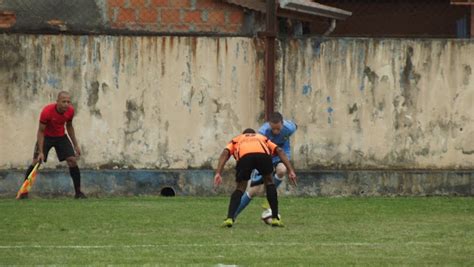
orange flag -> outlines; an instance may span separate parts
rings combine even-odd
[[[33,169],[28,176],[26,180],[25,180],[17,194],[16,199],[19,199],[21,194],[29,192],[36,179],[37,171],[40,165],[39,161],[34,167]]]

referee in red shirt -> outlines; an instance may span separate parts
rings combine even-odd
[[[61,91],[58,94],[56,103],[51,103],[44,107],[41,113],[37,135],[37,142],[35,147],[32,165],[28,169],[25,178],[25,180],[37,162],[46,162],[50,149],[54,147],[59,161],[66,161],[69,167],[69,171],[73,181],[75,192],[75,199],[87,198],[80,189],[81,185],[81,178],[80,171],[77,164],[77,157],[81,155],[81,151],[75,136],[74,128],[72,122],[74,115],[74,109],[71,104],[70,95],[67,91]],[[27,192],[19,197],[23,199],[29,197]],[[67,136],[65,130],[65,124],[67,131]]]

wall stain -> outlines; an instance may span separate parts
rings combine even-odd
[[[406,52],[406,56],[405,65],[400,75],[400,84],[401,92],[400,96],[396,96],[393,102],[395,108],[394,117],[395,115],[394,124],[394,128],[397,130],[401,128],[410,128],[416,120],[416,116],[417,112],[415,105],[417,102],[419,88],[418,90],[417,86],[419,81],[422,76],[414,70],[414,66],[412,62],[412,59],[414,51],[412,47],[408,47]],[[399,98],[402,97],[403,101]]]
[[[99,99],[99,89],[100,85],[98,81],[94,81],[87,87],[88,97],[87,104],[89,108],[89,110],[91,114],[100,118],[101,114],[100,109],[96,106]]]
[[[144,116],[144,110],[143,103],[139,104],[137,104],[135,100],[127,100],[126,103],[126,110],[125,115],[127,119],[126,123],[126,127],[125,134],[129,135],[134,133],[138,131],[142,128],[142,120]]]
[[[467,86],[468,86],[470,81],[470,77],[472,74],[472,70],[470,65],[464,65],[463,76],[463,84]]]
[[[368,77],[367,78],[370,84],[370,91],[372,98],[372,102],[375,106],[376,99],[375,98],[375,90],[378,84],[379,78],[379,76],[373,71],[368,67],[366,66],[364,69],[364,77]]]
[[[21,44],[18,38],[12,38],[15,36],[11,36],[8,38],[0,38],[0,51],[2,51],[0,54],[0,70],[5,71],[11,71],[15,69],[20,68],[25,61],[25,58],[21,51]]]
[[[357,103],[354,103],[351,108],[351,106],[348,107],[349,111],[349,114],[352,114],[358,110]]]
[[[414,70],[414,66],[412,62],[412,58],[414,52],[412,47],[408,47],[406,54],[406,61],[400,76],[400,86],[402,90],[401,94],[405,100],[403,105],[409,107],[413,107],[416,102],[417,98],[417,92],[418,90],[417,85],[421,77],[421,75]]]

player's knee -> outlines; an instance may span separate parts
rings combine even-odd
[[[263,186],[259,185],[258,186],[254,186],[249,188],[248,193],[250,197],[254,197],[255,196],[261,191],[261,187]]]
[[[77,161],[75,157],[70,157],[66,159],[66,161],[69,167],[76,167],[77,165]]]
[[[276,174],[279,178],[283,178],[286,174],[287,173],[287,169],[285,165],[283,164],[278,164],[275,169]]]

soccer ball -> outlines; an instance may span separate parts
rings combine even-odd
[[[266,224],[270,225],[272,221],[272,211],[269,207],[269,209],[264,210],[261,215],[261,220]],[[278,218],[281,219],[281,215],[279,214],[278,213]]]

